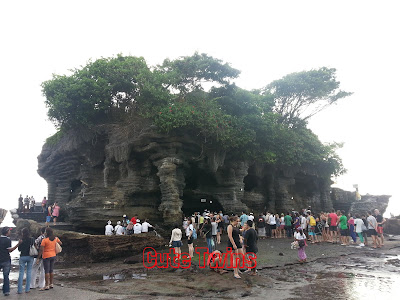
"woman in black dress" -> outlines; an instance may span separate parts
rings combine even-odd
[[[240,241],[240,230],[238,227],[239,221],[239,217],[237,216],[234,216],[230,217],[230,226],[229,224],[227,228],[228,238],[228,248],[231,248],[233,253],[236,253],[236,257],[240,257],[243,255],[241,242]],[[239,276],[238,269],[238,264],[235,264],[234,269],[233,267],[234,273],[234,277],[238,279],[242,278]]]

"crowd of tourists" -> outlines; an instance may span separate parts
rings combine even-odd
[[[54,265],[56,256],[61,250],[62,243],[54,234],[52,228],[48,227],[42,227],[40,236],[36,237],[32,237],[28,228],[23,228],[21,232],[21,237],[16,245],[12,246],[10,235],[12,228],[6,227],[1,229],[0,246],[0,266],[3,272],[3,292],[4,296],[10,296],[10,286],[9,275],[11,267],[11,260],[10,253],[17,249],[20,251],[18,285],[17,294],[29,293],[31,289],[39,288],[40,291],[45,291],[54,287]],[[26,269],[26,274],[25,289],[23,286],[23,281]]]
[[[128,235],[146,233],[150,231],[154,231],[154,227],[148,222],[148,218],[143,221],[145,222],[141,222],[137,215],[133,216],[130,220],[128,216],[123,214],[122,220],[118,220],[114,228],[110,219],[105,227],[105,235],[109,236],[114,235]]]
[[[24,199],[21,193],[18,199],[18,213],[22,213],[33,212],[35,211],[36,202],[34,197],[32,196],[29,197],[27,194],[25,198]]]
[[[286,213],[277,214],[269,212],[261,213],[256,218],[253,213],[247,214],[243,211],[241,215],[217,213],[206,210],[201,214],[197,211],[191,216],[185,217],[182,224],[176,224],[171,234],[170,246],[174,248],[176,254],[181,254],[182,240],[187,240],[189,256],[193,258],[194,253],[193,242],[199,236],[207,241],[208,253],[212,255],[221,252],[217,250],[217,245],[221,243],[221,235],[226,233],[228,237],[227,247],[237,254],[250,255],[255,255],[258,251],[257,243],[258,239],[290,239],[292,249],[297,249],[299,262],[307,262],[306,247],[310,244],[323,243],[339,243],[343,246],[353,244],[361,248],[369,245],[373,248],[381,248],[384,244],[383,225],[386,221],[377,209],[364,214],[347,214],[343,211],[337,211],[314,213],[310,207],[299,212],[293,210]],[[240,278],[239,268],[234,268],[234,278]],[[256,275],[255,268],[247,270],[251,275]]]
[[[51,203],[50,204],[46,197],[44,197],[41,202],[40,205],[36,205],[36,202],[33,196],[29,197],[28,195],[23,199],[22,194],[21,193],[18,199],[18,213],[38,212],[42,212],[44,215],[46,226],[52,221],[55,226],[60,213],[60,208],[57,202]],[[39,209],[35,207],[39,207],[40,211],[36,211]]]

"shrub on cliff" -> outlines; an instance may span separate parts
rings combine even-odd
[[[316,169],[323,176],[337,175],[344,171],[340,158],[336,155],[335,150],[338,144],[323,145],[307,127],[306,119],[310,116],[301,118],[301,113],[314,104],[318,110],[324,105],[331,104],[350,94],[339,90],[339,84],[335,77],[335,69],[324,68],[289,75],[269,85],[263,89],[251,91],[239,88],[232,81],[241,73],[228,64],[205,54],[196,54],[174,60],[166,59],[161,65],[149,67],[143,58],[119,56],[111,58],[102,58],[73,71],[71,75],[55,76],[42,84],[50,119],[62,130],[85,127],[111,122],[129,121],[132,115],[140,115],[150,119],[163,132],[172,134],[183,131],[199,139],[201,143],[207,147],[222,147],[238,157],[282,166],[309,165]]]

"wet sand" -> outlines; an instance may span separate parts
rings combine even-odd
[[[63,299],[137,299],[173,299],[177,298],[228,299],[236,298],[261,299],[294,299],[310,294],[326,299],[365,299],[368,295],[370,299],[383,296],[393,296],[400,292],[400,240],[386,241],[384,247],[376,250],[369,247],[360,248],[327,243],[309,245],[306,250],[309,262],[304,264],[297,263],[297,250],[290,250],[290,239],[269,239],[258,241],[258,276],[241,275],[242,279],[234,279],[232,271],[221,275],[207,269],[200,269],[197,262],[193,261],[192,267],[186,270],[169,268],[164,270],[156,269],[148,270],[144,268],[142,262],[131,264],[124,263],[124,259],[118,259],[105,263],[97,263],[78,266],[68,266],[56,265],[54,290],[42,292],[33,289],[29,294],[17,295],[14,281],[9,299],[48,299],[61,295]],[[195,246],[205,247],[204,241],[200,239],[195,241]],[[227,242],[223,241],[218,247],[222,251]],[[182,250],[187,252],[187,245],[183,245]],[[136,260],[141,258],[137,255]]]

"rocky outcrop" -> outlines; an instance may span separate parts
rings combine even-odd
[[[0,208],[0,224],[2,223],[7,213],[7,210]]]
[[[400,218],[389,218],[391,219],[387,219],[384,225],[384,233],[389,234],[396,235],[400,235]]]
[[[361,214],[365,214],[370,211],[377,209],[383,214],[388,206],[389,200],[391,196],[387,195],[378,195],[380,196],[372,195],[362,195],[360,199],[356,199],[356,193],[342,190],[337,188],[332,188],[331,193],[332,204],[335,209],[342,210],[355,214],[357,213]]]
[[[266,210],[281,212],[294,208],[298,209],[311,205],[316,211],[332,208],[330,178],[320,178],[310,166],[287,168],[278,168],[274,166],[239,160],[230,153],[210,146],[206,147],[192,136],[186,133],[171,135],[160,134],[145,120],[139,120],[127,125],[103,125],[91,130],[72,131],[65,134],[56,145],[45,144],[39,157],[39,173],[48,183],[48,197],[50,202],[57,201],[67,222],[73,223],[76,229],[83,232],[95,229],[103,232],[105,222],[109,219],[116,221],[125,213],[129,216],[138,215],[140,219],[149,218],[152,223],[170,224],[181,221],[182,215],[205,209],[239,213],[243,210],[258,212]]]
[[[62,261],[68,263],[82,262],[82,263],[106,261],[115,258],[128,257],[142,252],[144,248],[149,247],[158,248],[164,246],[165,242],[163,238],[156,236],[154,232],[127,236],[115,236],[91,235],[68,231],[56,230],[54,232],[57,237],[59,237],[63,244],[62,246],[63,250],[58,256],[58,261]],[[17,225],[15,232],[15,238],[20,235],[21,229],[25,227],[29,229],[33,236],[39,236],[41,225],[33,221],[29,220],[19,219]]]

